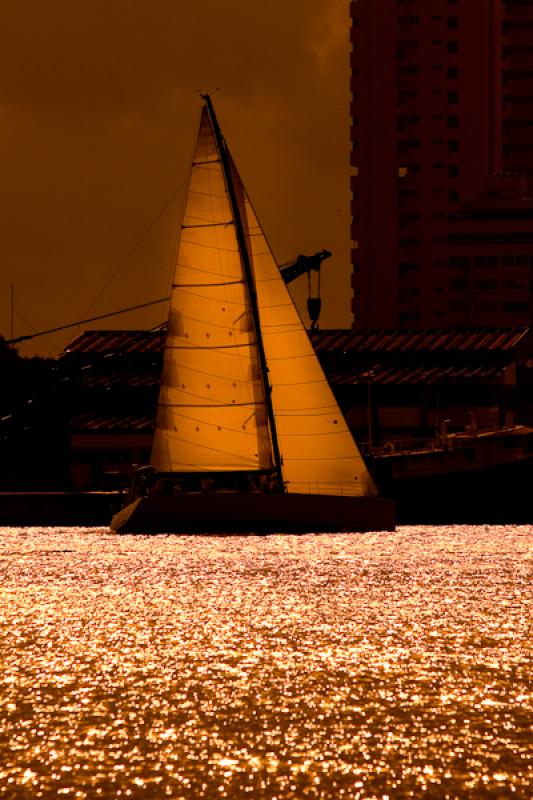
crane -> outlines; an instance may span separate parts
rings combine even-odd
[[[308,291],[307,306],[311,324],[311,331],[318,329],[318,320],[321,309],[320,286],[320,271],[322,262],[333,254],[329,251],[324,249],[310,256],[302,255],[298,255],[295,261],[280,266],[280,271],[285,283],[288,284],[301,275],[307,272],[308,280]],[[318,274],[315,282],[315,288],[313,289],[312,271]]]

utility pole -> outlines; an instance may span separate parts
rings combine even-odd
[[[14,286],[12,283],[10,286],[10,297],[11,301],[10,308],[10,339],[12,340],[14,337]]]

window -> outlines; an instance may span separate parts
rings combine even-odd
[[[458,177],[459,175],[459,169],[458,165],[453,164],[449,164],[451,165],[448,165],[448,176],[451,177]]]
[[[449,304],[450,311],[458,313],[467,311],[467,303],[463,300],[453,300]]]
[[[420,294],[420,289],[417,287],[404,287],[399,289],[398,295],[398,299],[400,303],[404,303],[408,301],[411,297],[418,297]]]
[[[458,52],[458,42],[456,41],[449,41],[447,46],[448,52],[448,53],[453,54],[459,53]]]
[[[448,143],[448,152],[451,153],[455,153],[459,151],[459,141],[457,140],[449,140]]]
[[[457,104],[458,102],[459,97],[457,92],[455,91],[451,91],[449,92],[448,93],[448,102],[451,104]]]
[[[406,149],[417,148],[419,147],[420,143],[418,139],[403,139],[398,141],[398,151],[401,152],[405,151]]]
[[[420,270],[420,264],[416,262],[401,262],[399,265],[399,270],[400,276],[402,276],[409,272],[416,272]]]
[[[502,281],[502,288],[507,291],[517,291],[522,292],[529,291],[529,286],[527,280],[510,279]]]
[[[449,259],[449,266],[452,267],[468,268],[470,266],[471,260],[469,257],[459,256],[454,256]]]
[[[448,127],[451,128],[457,128],[459,124],[459,119],[457,115],[449,115],[448,118]]]
[[[466,287],[466,280],[462,278],[452,278],[449,282],[449,287],[451,291],[463,291]]]
[[[399,317],[400,326],[408,325],[409,324],[416,323],[420,321],[420,312],[406,311],[404,312],[400,312]]]

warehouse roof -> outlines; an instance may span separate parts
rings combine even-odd
[[[396,329],[360,330],[333,329],[314,332],[311,337],[315,349],[319,355],[336,352],[357,353],[369,353],[478,352],[507,352],[514,349],[529,332],[529,327],[511,327],[507,328],[438,329],[423,329],[401,330]],[[116,353],[137,353],[158,354],[162,350],[165,332],[161,330],[153,331],[121,331],[117,330],[105,331],[93,330],[82,333],[65,348],[64,355],[73,354],[109,355]]]

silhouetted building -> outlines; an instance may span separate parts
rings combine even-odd
[[[352,26],[352,235],[353,303],[355,328],[523,325],[531,324],[530,304],[533,246],[533,204],[530,178],[533,174],[533,2],[512,0],[353,0],[351,4]]]
[[[475,433],[485,433],[492,458],[506,461],[497,448],[512,449],[512,457],[523,456],[523,447],[529,447],[530,431],[514,430],[516,408],[524,403],[517,391],[517,372],[530,337],[528,328],[493,330],[429,330],[317,331],[312,336],[312,342],[357,442],[367,456],[370,450],[386,457],[424,446],[440,472],[450,466],[457,472]],[[69,385],[71,446],[70,460],[72,489],[83,490],[125,487],[130,483],[134,465],[148,464],[154,428],[164,337],[164,331],[87,331],[71,342],[57,363],[65,385]],[[439,447],[431,446],[437,436]],[[421,459],[415,456],[416,470]]]

